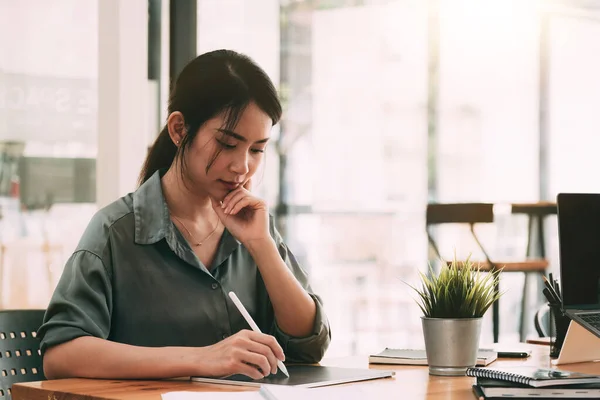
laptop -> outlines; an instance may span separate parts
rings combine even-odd
[[[562,303],[565,314],[595,335],[600,338],[600,194],[580,193],[559,193],[557,197],[557,203],[559,242],[560,270],[562,297]]]

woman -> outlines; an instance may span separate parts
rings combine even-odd
[[[231,51],[221,50],[204,54],[191,61],[180,74],[170,97],[167,123],[150,150],[142,170],[139,189],[101,210],[94,216],[74,253],[68,261],[48,308],[39,332],[46,376],[51,379],[67,377],[118,378],[162,378],[182,376],[221,376],[243,374],[258,379],[277,372],[277,360],[318,362],[330,343],[330,329],[319,298],[312,292],[306,276],[274,227],[264,202],[250,193],[252,179],[263,158],[271,127],[279,121],[281,110],[275,88],[265,73],[247,57]],[[264,333],[252,332],[227,295],[230,290],[235,292]]]

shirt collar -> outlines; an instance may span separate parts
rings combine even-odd
[[[172,249],[183,258],[191,262],[196,258],[190,247],[178,242],[176,232],[170,217],[170,213],[162,189],[161,178],[166,171],[162,170],[156,172],[133,193],[133,206],[135,225],[135,243],[140,244],[153,244],[164,238]],[[219,265],[228,258],[234,250],[238,248],[241,243],[225,229],[213,263],[215,267]]]
[[[165,172],[157,171],[133,193],[133,206],[135,225],[135,242],[138,244],[152,244],[157,242],[164,238],[168,240],[175,239],[172,223],[170,219],[170,214],[162,191],[161,182],[161,177]]]

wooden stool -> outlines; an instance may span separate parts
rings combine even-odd
[[[532,203],[515,203],[511,204],[511,214],[520,214],[528,216],[528,236],[526,253],[526,257],[531,258],[537,258],[546,259],[546,248],[544,222],[546,216],[557,214],[557,207],[555,202],[536,202]],[[522,343],[526,338],[525,321],[529,320],[527,317],[527,309],[520,315],[520,327],[521,325],[520,338]],[[523,301],[526,302],[528,281],[530,275],[526,273],[523,294]]]

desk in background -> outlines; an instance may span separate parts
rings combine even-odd
[[[539,338],[530,338],[526,340],[526,343],[531,344],[542,345],[547,346],[551,346],[552,342],[556,338],[552,337],[541,337]]]
[[[15,384],[12,390],[13,400],[104,400],[111,399],[134,400],[160,400],[163,393],[174,391],[199,391],[203,392],[253,390],[257,389],[218,385],[192,383],[188,380],[173,380],[151,381],[123,380],[64,379],[60,380]],[[471,389],[476,378],[466,377],[449,377],[429,376],[427,366],[370,365],[370,368],[396,370],[396,377],[392,378],[346,384],[360,387],[369,399],[403,398],[436,400],[457,399],[475,399]],[[532,345],[532,356],[527,359],[500,359],[491,364],[490,367],[529,365],[551,367],[548,347]],[[323,360],[322,365],[361,368],[369,368],[367,356]],[[595,374],[600,374],[600,362],[575,364],[561,367],[570,370]]]

